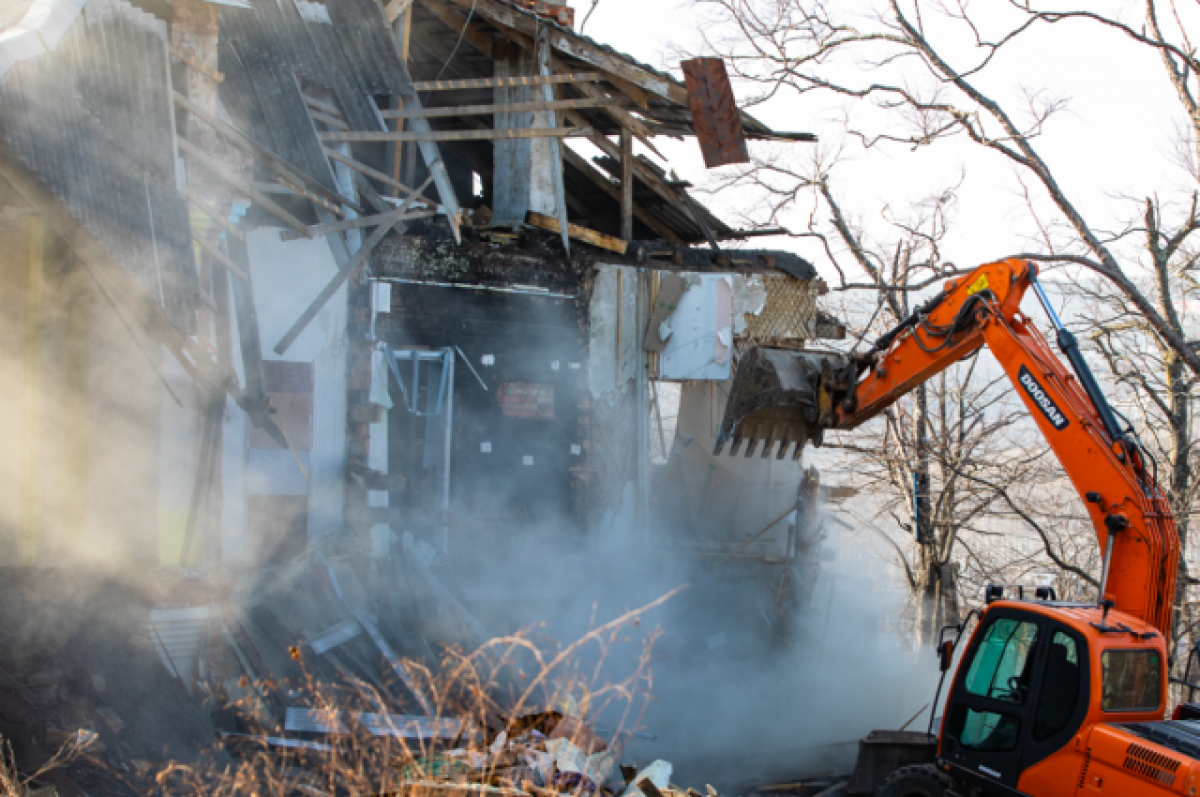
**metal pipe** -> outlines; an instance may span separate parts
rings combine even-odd
[[[1071,364],[1084,391],[1091,400],[1096,411],[1111,440],[1115,442],[1125,437],[1113,411],[1085,360],[1074,335],[1063,326],[1035,275],[1031,273],[1030,282],[1040,302],[1050,318],[1056,332],[1057,342],[1061,350]]]

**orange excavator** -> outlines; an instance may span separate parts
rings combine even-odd
[[[916,386],[986,345],[1004,370],[1081,497],[1094,524],[1104,558],[1096,602],[1059,602],[1047,587],[1009,599],[1003,587],[988,587],[986,607],[962,624],[944,629],[938,648],[944,681],[955,657],[958,639],[966,644],[951,680],[939,734],[930,740],[926,762],[894,769],[873,792],[880,797],[940,797],[944,795],[1194,795],[1200,786],[1200,705],[1182,704],[1167,721],[1169,635],[1172,625],[1180,545],[1169,501],[1154,479],[1153,464],[1129,425],[1108,405],[1071,332],[1064,328],[1038,282],[1036,264],[1014,258],[984,265],[967,275],[946,281],[943,290],[874,344],[867,354],[850,357],[780,350],[751,350],[739,363],[716,447],[751,456],[761,442],[764,458],[778,441],[780,458],[791,444],[819,443],[825,428],[850,430],[872,418]],[[1054,324],[1058,347],[1072,368],[1067,369],[1019,306],[1031,287]],[[969,637],[964,633],[971,618],[978,621]]]

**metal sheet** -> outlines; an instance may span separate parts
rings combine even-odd
[[[723,60],[716,58],[699,58],[681,62],[681,67],[684,72],[695,129],[707,168],[739,163],[748,163],[750,159],[741,118]]]

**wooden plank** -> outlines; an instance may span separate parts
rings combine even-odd
[[[244,282],[248,279],[247,274],[233,261],[223,253],[203,236],[193,232],[192,237],[193,241],[198,244],[205,253],[218,262],[231,274]]]
[[[381,116],[386,119],[432,118],[495,114],[584,109],[617,106],[623,104],[620,98],[603,97],[592,98],[481,105],[470,105],[420,109],[415,111],[405,110],[381,110]]]
[[[690,216],[691,212],[684,199],[648,168],[634,158],[633,167],[636,177],[644,182],[664,199],[674,205],[682,212]],[[605,136],[594,132],[588,138],[594,145],[610,157],[619,162],[621,157],[620,148]],[[577,124],[587,122],[584,118],[573,112],[567,112],[569,120]]]
[[[456,195],[452,181],[443,161],[436,142],[429,140],[419,141],[417,146],[435,184],[443,207],[450,222],[452,233],[456,243],[462,243],[460,224],[461,207]],[[419,95],[412,87],[413,80],[405,62],[398,63],[400,73],[399,78],[398,95],[401,105],[406,108],[419,109],[422,105]],[[423,133],[433,132],[427,120],[418,118],[408,120],[408,125],[413,132]]]
[[[623,254],[627,251],[627,242],[617,238],[574,224],[567,224],[567,230],[570,237],[597,247]],[[538,228],[554,232],[561,232],[561,226],[557,218],[529,210],[526,215],[525,223]]]
[[[414,0],[390,0],[384,9],[385,18],[390,26],[399,16],[408,12]]]
[[[277,354],[283,355],[301,333],[343,284],[366,263],[371,253],[393,227],[410,208],[416,196],[434,180],[434,174],[430,175],[414,194],[408,197],[388,219],[380,224],[368,239],[339,271],[298,319],[273,349]]]
[[[621,237],[628,242],[633,240],[634,179],[633,174],[634,157],[632,143],[633,138],[632,131],[622,126],[620,138],[621,194]]]
[[[598,187],[605,191],[611,198],[621,202],[620,191],[603,173],[584,158],[568,147],[564,149],[564,157],[567,162],[586,176]],[[635,203],[633,209],[634,217],[640,221],[664,240],[675,245],[682,244],[682,240],[656,216]]]
[[[587,73],[561,74],[542,76],[516,76],[444,81],[427,81],[412,84],[415,91],[430,91],[476,89],[562,84],[567,83],[586,83],[606,79],[605,74],[594,72]]]
[[[445,131],[385,131],[373,132],[353,131],[349,132],[331,131],[318,133],[318,137],[323,141],[376,142],[381,141],[416,141],[420,142],[496,140],[508,139],[543,138],[559,138],[571,136],[588,136],[593,131],[591,127],[564,127],[560,128],[484,129]]]
[[[307,226],[246,181],[231,172],[222,164],[202,151],[184,138],[178,136],[178,143],[181,150],[185,155],[198,161],[225,183],[244,192],[265,209],[289,226],[308,237]]]
[[[335,105],[302,93],[302,96],[306,104],[312,108],[340,119],[344,118],[340,109]]]
[[[171,56],[183,63],[193,70],[207,77],[214,82],[219,84],[224,82],[225,76],[220,72],[199,62],[189,53],[174,45],[169,45],[169,49]]]
[[[309,108],[309,115],[316,121],[320,121],[337,129],[347,131],[351,129],[349,124],[340,118],[325,113],[321,111]]]
[[[549,35],[553,49],[619,77],[648,92],[680,105],[688,105],[688,95],[685,87],[671,80],[635,66],[623,58],[582,37],[557,28],[551,28]],[[474,8],[474,14],[485,18],[492,23],[518,32],[533,38],[541,24],[535,16],[526,14],[496,0],[449,0],[455,5],[465,10]]]
[[[230,235],[236,238],[240,241],[244,241],[244,235],[240,229],[219,213],[210,207],[208,203],[194,191],[191,187],[185,186],[183,190],[184,196],[195,206],[207,214],[209,218],[221,227]]]
[[[316,236],[324,235],[372,226],[376,226],[385,222],[390,218],[390,214],[381,214],[346,219],[342,221],[309,226],[309,230]],[[397,221],[401,222],[411,220],[430,218],[437,215],[436,211],[423,211],[404,215]],[[298,233],[288,230],[280,231],[280,241],[294,240],[301,237]]]
[[[268,148],[256,142],[236,128],[212,115],[185,96],[178,92],[173,92],[174,101],[183,108],[236,145],[247,151],[266,167],[284,179],[307,198],[320,204],[332,212],[341,213],[340,204],[349,204],[359,212],[363,211],[340,195],[322,186],[319,182],[300,171]],[[313,190],[309,190],[306,186],[312,186]]]
[[[327,157],[367,176],[394,187],[408,195],[415,194],[413,190],[406,185],[371,167],[331,149],[325,148],[325,153]],[[418,198],[432,204],[432,202],[424,197]]]

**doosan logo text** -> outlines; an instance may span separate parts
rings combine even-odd
[[[1069,422],[1061,411],[1032,374],[1024,365],[1020,367],[1019,382],[1045,416],[1058,431],[1067,427]]]

